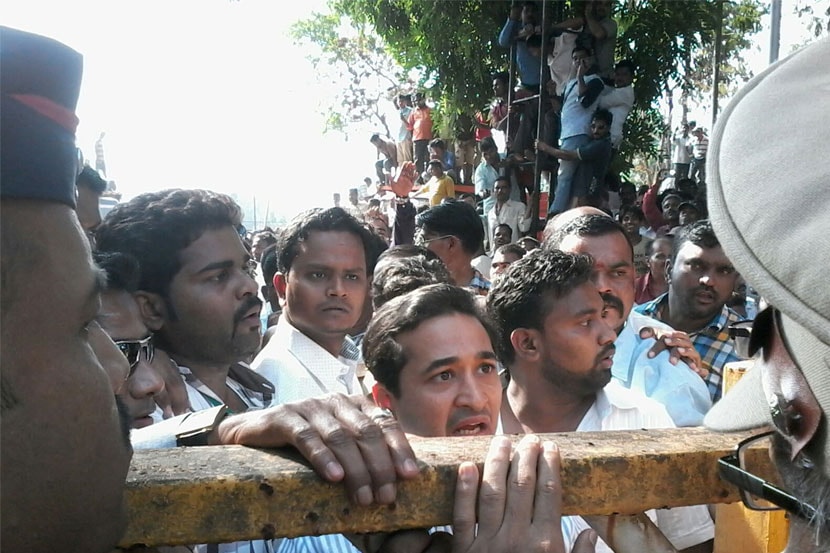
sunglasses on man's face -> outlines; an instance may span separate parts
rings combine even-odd
[[[154,356],[154,346],[151,334],[145,338],[140,340],[128,340],[116,341],[115,344],[118,348],[125,356],[130,366],[130,370],[127,379],[133,374],[137,365],[141,359],[140,356],[143,352],[144,357],[148,363],[151,362]]]

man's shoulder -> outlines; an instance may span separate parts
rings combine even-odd
[[[609,409],[605,417],[606,423],[614,427],[609,429],[619,430],[649,428],[674,428],[675,425],[665,406],[653,399],[648,397],[640,390],[626,388],[617,381],[612,379],[598,394],[598,401],[605,401]]]
[[[652,327],[657,329],[673,331],[676,330],[669,325],[653,317],[644,313],[641,309],[657,300],[653,300],[635,307],[630,313],[628,318],[626,324],[631,326],[637,335],[639,335],[639,330],[645,327]]]

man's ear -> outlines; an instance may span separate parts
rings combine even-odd
[[[284,273],[277,272],[274,276],[272,281],[277,294],[279,298],[279,302],[281,306],[284,306],[286,296],[287,282],[287,277]]]
[[[671,284],[671,277],[673,266],[673,261],[670,257],[670,259],[667,259],[665,267],[665,276],[667,284]]]
[[[540,354],[541,337],[539,332],[535,329],[519,328],[512,331],[510,337],[511,343],[515,352],[516,357],[529,360],[537,360]]]
[[[144,323],[151,331],[156,332],[162,328],[169,314],[167,304],[160,294],[143,291],[138,291],[134,293],[134,297],[138,305],[140,313]]]
[[[392,395],[381,383],[375,383],[372,388],[372,396],[375,404],[384,409],[392,411]]]

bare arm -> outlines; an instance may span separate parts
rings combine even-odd
[[[580,160],[579,153],[575,150],[562,150],[551,146],[541,141],[537,140],[536,144],[537,150],[547,153],[559,159],[574,161]]]

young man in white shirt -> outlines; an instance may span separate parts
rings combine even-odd
[[[275,386],[272,403],[279,404],[331,393],[359,394],[364,392],[358,379],[356,359],[344,354],[349,348],[348,332],[357,325],[367,299],[372,268],[372,234],[357,220],[340,208],[314,210],[300,214],[278,236],[278,271],[273,280],[283,308],[283,313],[267,346],[256,357],[250,366]]]

